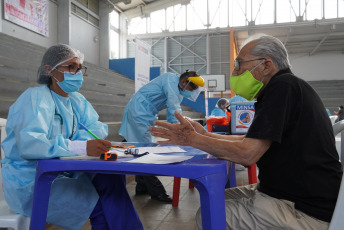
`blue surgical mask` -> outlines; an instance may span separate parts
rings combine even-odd
[[[184,97],[189,98],[191,97],[191,92],[187,90],[181,91],[183,90],[180,90],[180,94]]]
[[[72,74],[68,72],[64,72],[64,80],[61,82],[60,82],[55,78],[59,86],[64,92],[69,93],[78,91],[81,87],[83,82],[83,76],[81,71],[75,74]]]
[[[186,98],[194,102],[196,101],[200,93],[200,89],[199,87],[196,89],[192,91],[188,91],[186,88],[188,87],[186,86],[184,89],[179,83],[180,90],[179,90],[181,95]],[[188,85],[190,83],[186,84]]]

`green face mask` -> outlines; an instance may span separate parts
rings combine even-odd
[[[260,65],[263,63],[260,63],[250,71],[246,70],[245,72],[240,75],[234,76],[232,75],[230,78],[230,85],[233,90],[236,94],[241,96],[250,101],[253,100],[258,93],[260,91],[264,84],[260,81],[256,80],[253,76],[251,72]]]

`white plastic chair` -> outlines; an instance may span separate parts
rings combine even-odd
[[[336,120],[338,117],[337,115],[331,115],[333,116],[329,116],[329,117],[331,121],[332,125],[334,125]]]
[[[333,125],[333,129],[334,133],[335,136],[341,133],[340,149],[339,154],[343,169],[344,167],[344,120],[341,120]]]
[[[28,230],[30,225],[30,218],[22,215],[13,213],[8,206],[4,198],[2,183],[2,179],[1,170],[0,171],[0,180],[1,184],[0,195],[0,228],[10,228],[16,230]],[[5,127],[6,123],[6,119],[0,118],[1,139],[1,143],[6,136]],[[1,157],[0,161],[4,156],[3,149],[1,147]]]
[[[344,175],[343,175],[339,192],[335,209],[330,225],[329,230],[342,230],[344,227],[344,217],[343,219],[344,211]],[[341,132],[341,153],[340,153],[342,157],[342,166],[344,163],[344,157],[343,159],[344,152],[343,148],[344,142],[344,120],[338,122],[333,125],[334,132],[335,136]]]

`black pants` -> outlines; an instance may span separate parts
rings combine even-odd
[[[137,188],[141,190],[146,189],[147,189],[149,195],[152,196],[158,196],[159,194],[166,193],[166,191],[164,187],[160,181],[156,176],[138,176],[138,174],[135,178],[135,180],[137,183]]]
[[[97,174],[92,181],[99,195],[99,199],[93,211],[90,216],[90,220],[93,230],[115,230],[119,229],[124,230],[143,230],[143,227],[135,208],[126,189],[126,181],[124,175],[108,174]]]

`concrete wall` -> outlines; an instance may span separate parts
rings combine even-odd
[[[298,54],[290,55],[290,60],[292,67],[292,71],[299,77],[307,81],[332,80],[344,80],[344,74],[343,70],[344,64],[344,53],[340,52],[332,52],[330,53],[318,53],[314,56],[310,56],[307,54]]]
[[[71,20],[71,46],[79,50],[84,53],[85,57],[85,61],[87,61],[97,65],[99,65],[99,29],[92,25],[86,22],[80,18],[74,15],[72,15]]]

